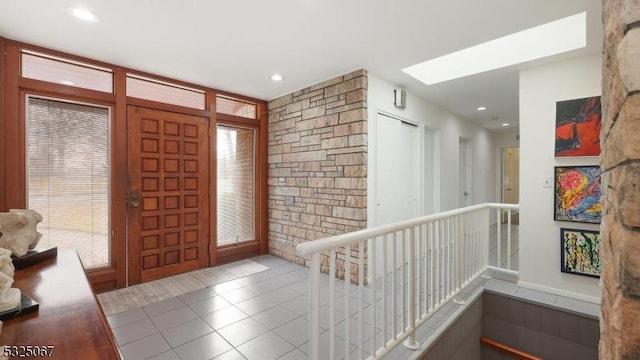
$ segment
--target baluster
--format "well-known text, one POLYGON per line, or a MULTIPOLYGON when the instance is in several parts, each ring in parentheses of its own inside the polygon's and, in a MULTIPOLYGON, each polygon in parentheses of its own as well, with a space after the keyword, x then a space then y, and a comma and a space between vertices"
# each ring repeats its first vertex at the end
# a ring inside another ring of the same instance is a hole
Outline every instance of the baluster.
POLYGON ((363 302, 364 294, 364 241, 359 241, 358 244, 358 307, 359 305, 358 312, 358 333, 359 337, 358 346, 358 356, 361 360, 363 358, 364 336, 364 310, 363 312, 364 304, 363 302))
MULTIPOLYGON (((377 327, 376 324, 376 259, 376 249, 374 244, 371 250, 371 257, 370 255, 371 263, 368 269, 372 269, 372 274, 368 275, 372 280, 370 287, 371 294, 370 299, 370 308, 371 322, 370 331, 371 341, 370 348, 371 354, 375 354, 376 350, 375 332, 377 327)), ((376 241, 376 239, 371 241, 372 243, 376 241)))
POLYGON ((418 289, 417 288, 418 306, 418 314, 422 314, 423 310, 423 305, 421 299, 422 299, 423 287, 422 277, 423 269, 423 262, 421 261, 423 252, 423 244, 422 240, 424 235, 422 225, 418 225, 418 233, 416 241, 417 243, 417 252, 415 256, 417 262, 416 273, 418 289))
POLYGON ((407 236, 406 235, 406 229, 401 231, 402 236, 401 245, 402 262, 401 283, 401 311, 402 317, 401 330, 403 334, 408 325, 407 312, 406 306, 407 302, 407 285, 406 287, 407 279, 407 263, 406 248, 405 244, 407 236))
POLYGON ((330 359, 333 360, 335 356, 335 290, 336 268, 336 250, 331 248, 329 259, 329 347, 330 359))
POLYGON ((507 269, 511 270, 511 209, 508 209, 507 212, 507 269))
POLYGON ((396 317, 397 309, 397 303, 398 291, 396 282, 397 274, 397 253, 396 249, 397 245, 397 233, 393 231, 392 236, 393 239, 392 244, 392 291, 391 289, 392 297, 392 309, 391 313, 392 317, 392 323, 393 339, 396 340, 398 332, 397 327, 397 315, 396 317))
POLYGON ((496 242, 497 248, 497 262, 496 267, 500 268, 502 267, 501 260, 501 211, 499 208, 497 211, 498 216, 497 229, 497 238, 496 242))
MULTIPOLYGON (((387 307, 387 278, 388 280, 387 265, 388 258, 385 250, 382 257, 383 263, 382 299, 383 323, 383 344, 387 343, 388 330, 387 307)), ((383 237, 383 249, 387 249, 389 234, 385 234, 383 237)))
POLYGON ((435 262, 434 261, 434 257, 436 250, 436 244, 434 247, 435 238, 434 240, 435 234, 435 228, 434 223, 429 223, 429 232, 430 252, 429 256, 430 258, 430 262, 429 269, 430 267, 429 277, 430 281, 429 282, 429 312, 435 306, 434 299, 435 292, 434 283, 436 276, 435 277, 436 271, 436 267, 434 267, 435 262))
POLYGON ((407 330, 409 331, 409 335, 407 339, 404 343, 405 347, 412 350, 417 350, 419 347, 419 343, 415 340, 416 321, 415 312, 416 308, 415 297, 416 299, 415 284, 416 269, 415 262, 415 245, 417 234, 414 227, 409 228, 408 251, 409 255, 408 264, 408 280, 407 278, 408 286, 408 323, 407 330))
POLYGON ((351 245, 345 245, 345 263, 344 270, 345 274, 344 279, 345 279, 344 290, 345 294, 344 298, 345 304, 345 314, 344 327, 345 345, 344 343, 345 359, 350 360, 350 350, 351 342, 350 338, 351 318, 350 314, 351 282, 351 245))
POLYGON ((309 297, 310 321, 309 326, 310 344, 309 348, 310 352, 310 358, 313 360, 320 360, 319 353, 320 327, 320 263, 321 253, 315 253, 311 255, 309 272, 310 276, 309 291, 310 296, 309 297))

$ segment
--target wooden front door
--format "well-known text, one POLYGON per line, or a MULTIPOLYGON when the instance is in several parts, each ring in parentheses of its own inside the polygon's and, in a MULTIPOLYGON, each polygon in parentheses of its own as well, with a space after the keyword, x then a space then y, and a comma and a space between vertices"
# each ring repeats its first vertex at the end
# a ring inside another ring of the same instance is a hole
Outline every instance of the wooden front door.
POLYGON ((136 284, 209 266, 209 180, 209 151, 208 120, 204 118, 144 108, 129 106, 127 119, 128 165, 128 211, 127 215, 128 249, 128 285, 136 284))

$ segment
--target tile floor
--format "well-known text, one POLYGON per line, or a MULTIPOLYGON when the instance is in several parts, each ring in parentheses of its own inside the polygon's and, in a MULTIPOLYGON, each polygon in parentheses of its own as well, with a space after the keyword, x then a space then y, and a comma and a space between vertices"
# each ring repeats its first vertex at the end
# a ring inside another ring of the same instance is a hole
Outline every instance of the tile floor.
POLYGON ((103 310, 107 316, 143 306, 205 288, 210 287, 234 280, 263 271, 270 268, 248 259, 231 263, 197 270, 169 277, 143 283, 103 293, 97 295, 103 310))
MULTIPOLYGON (((518 271, 519 267, 519 225, 512 225, 511 249, 510 268, 511 270, 518 271)), ((507 232, 508 228, 506 224, 501 224, 500 230, 501 228, 500 257, 500 266, 504 268, 508 268, 507 264, 508 264, 506 255, 508 252, 507 232)), ((489 264, 495 266, 497 265, 497 228, 495 224, 490 227, 489 256, 489 264)))
MULTIPOLYGON (((235 359, 308 359, 308 269, 272 256, 266 255, 250 259, 270 269, 264 271, 187 293, 109 316, 108 319, 125 360, 152 359, 156 360, 235 359)), ((336 359, 344 358, 345 346, 344 282, 335 283, 338 295, 336 319, 340 323, 335 331, 338 336, 335 346, 336 359)), ((449 302, 428 320, 417 332, 418 337, 426 337, 442 324, 459 307, 449 302)), ((324 300, 322 310, 321 358, 328 358, 328 300, 324 300)), ((351 298, 350 343, 359 343, 356 316, 356 299, 351 298)), ((406 359, 412 352, 399 345, 386 357, 390 359, 406 359)), ((371 329, 371 307, 367 304, 368 308, 364 315, 366 328, 371 329)), ((358 353, 351 344, 352 358, 367 358, 368 352, 358 353)), ((376 311, 376 324, 382 324, 382 311, 376 311)), ((365 335, 365 349, 370 349, 371 335, 365 335)), ((377 325, 376 339, 381 338, 382 330, 377 325)), ((517 258, 517 237, 512 251, 517 258)), ((328 276, 324 275, 324 286, 328 284, 328 276)), ((381 341, 375 340, 378 347, 381 341)))
MULTIPOLYGON (((109 316, 108 319, 125 360, 160 359, 168 360, 205 359, 308 359, 307 269, 272 256, 266 255, 251 260, 270 268, 268 270, 109 316)), ((468 298, 480 288, 571 312, 577 312, 597 318, 598 305, 519 287, 513 283, 496 279, 489 280, 479 277, 462 291, 461 298, 468 298)), ((448 319, 464 309, 460 306, 448 301, 431 318, 416 331, 416 338, 426 346, 436 334, 444 328, 448 319)), ((341 323, 336 327, 337 340, 335 346, 336 359, 344 358, 345 326, 344 302, 339 300, 336 304, 336 320, 341 323)), ((328 306, 324 300, 322 310, 321 358, 328 358, 328 306)), ((358 343, 356 299, 351 298, 350 343, 358 343)), ((384 359, 407 359, 416 357, 420 354, 398 345, 384 359)), ((352 359, 366 358, 368 354, 366 350, 360 353, 351 345, 352 359)), ((364 314, 366 328, 371 326, 371 306, 364 314)), ((365 350, 370 348, 370 335, 365 335, 365 350)), ((382 324, 381 311, 376 311, 377 324, 382 324)), ((381 338, 382 329, 378 329, 376 338, 381 338)), ((325 289, 329 279, 325 275, 324 279, 325 289)), ((341 291, 342 286, 336 286, 337 294, 341 291)), ((345 299, 338 294, 338 300, 345 299)))
MULTIPOLYGON (((308 359, 308 269, 272 256, 266 255, 250 259, 267 267, 268 270, 119 313, 107 317, 125 360, 248 359, 270 360, 275 359, 308 359)), ((337 281, 336 321, 341 323, 336 327, 337 340, 335 344, 336 360, 344 357, 345 345, 344 282, 337 281)), ((417 338, 426 337, 442 324, 459 307, 448 302, 417 331, 417 338)), ((328 300, 322 300, 321 315, 321 358, 328 358, 328 300)), ((358 343, 357 300, 352 298, 350 328, 350 343, 358 343)), ((387 359, 406 359, 412 352, 399 345, 388 355, 387 359)), ((371 323, 371 307, 367 305, 364 315, 365 334, 369 334, 371 323)), ((354 345, 349 346, 353 359, 366 358, 369 353, 365 350, 360 354, 354 345)), ((370 335, 364 335, 365 349, 370 349, 370 335)), ((376 311, 377 325, 382 323, 382 311, 376 311)), ((379 347, 382 330, 378 326, 376 338, 379 347)), ((323 275, 324 291, 328 283, 328 276, 323 275)))
POLYGON ((268 270, 185 294, 109 316, 109 322, 125 360, 158 359, 262 359, 306 359, 307 325, 307 268, 270 256, 261 256, 251 260, 268 267, 268 270))

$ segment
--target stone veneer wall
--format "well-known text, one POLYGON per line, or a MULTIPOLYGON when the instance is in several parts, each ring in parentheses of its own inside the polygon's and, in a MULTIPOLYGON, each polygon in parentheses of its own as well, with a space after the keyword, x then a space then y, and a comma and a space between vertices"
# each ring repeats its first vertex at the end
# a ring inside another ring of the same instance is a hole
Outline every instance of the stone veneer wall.
POLYGON ((603 17, 605 29, 602 90, 603 120, 601 135, 602 150, 600 164, 604 172, 602 181, 604 218, 601 227, 603 244, 602 254, 604 266, 601 280, 603 289, 600 329, 601 335, 599 350, 601 359, 640 359, 640 147, 640 0, 603 0, 603 17))
MULTIPOLYGON (((268 138, 269 170, 268 236, 270 253, 296 263, 308 265, 308 260, 296 255, 295 249, 297 244, 366 228, 367 222, 367 74, 365 70, 359 70, 286 95, 269 102, 269 134, 268 138)), ((344 277, 344 248, 337 253, 337 277, 344 277)), ((357 279, 357 267, 353 261, 352 266, 352 281, 357 279)), ((352 246, 352 259, 359 256, 358 246, 352 246)), ((326 264, 328 259, 326 254, 323 258, 323 271, 327 272, 326 264)), ((363 255, 366 259, 366 246, 363 255)))

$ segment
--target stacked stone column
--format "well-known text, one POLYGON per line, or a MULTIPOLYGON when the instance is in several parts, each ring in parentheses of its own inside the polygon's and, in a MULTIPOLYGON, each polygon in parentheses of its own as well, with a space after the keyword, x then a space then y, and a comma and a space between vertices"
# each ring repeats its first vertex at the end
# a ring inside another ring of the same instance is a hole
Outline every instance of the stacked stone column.
POLYGON ((601 336, 599 351, 601 359, 640 359, 640 0, 603 0, 603 17, 605 30, 602 89, 603 119, 601 134, 602 150, 600 164, 603 171, 603 211, 604 217, 601 227, 603 243, 601 254, 604 265, 601 281, 603 292, 600 324, 601 336))

